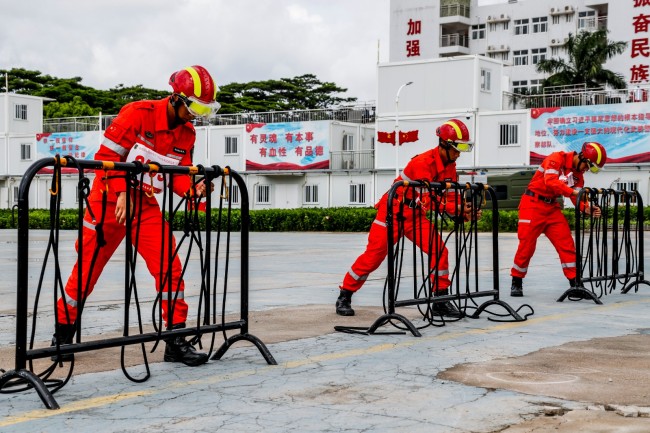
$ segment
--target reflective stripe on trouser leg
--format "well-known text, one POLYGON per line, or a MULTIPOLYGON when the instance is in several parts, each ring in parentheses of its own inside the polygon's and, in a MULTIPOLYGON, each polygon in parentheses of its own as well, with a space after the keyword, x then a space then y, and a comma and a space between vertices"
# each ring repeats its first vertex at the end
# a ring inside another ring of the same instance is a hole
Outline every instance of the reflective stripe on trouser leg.
MULTIPOLYGON (((92 292, 99 277, 108 261, 124 237, 125 233, 125 228, 114 220, 115 203, 107 203, 107 216, 113 216, 111 219, 107 217, 104 226, 104 230, 106 245, 100 248, 94 262, 93 258, 96 247, 96 231, 88 210, 85 212, 83 224, 83 237, 82 278, 84 290, 81 291, 84 299, 92 292), (92 274, 89 282, 89 272, 92 266, 92 274)), ((75 323, 77 316, 79 290, 78 277, 79 257, 65 285, 65 298, 59 298, 57 305, 58 323, 75 323)), ((101 216, 101 202, 90 202, 93 213, 99 220, 101 216)), ((78 239, 74 247, 78 250, 78 239)))
POLYGON ((414 231, 413 223, 414 219, 411 213, 412 211, 405 215, 404 228, 404 233, 406 237, 417 245, 428 257, 430 261, 430 271, 432 276, 436 276, 433 289, 435 291, 447 290, 451 284, 449 277, 449 272, 448 251, 442 237, 437 232, 432 234, 434 228, 430 221, 426 218, 426 212, 419 210, 415 210, 415 216, 416 226, 414 231), (437 252, 433 253, 436 248, 437 252))
POLYGON ((544 205, 547 208, 541 208, 541 205, 525 198, 522 198, 519 209, 518 231, 517 231, 519 242, 511 270, 511 276, 515 277, 524 278, 527 273, 530 261, 536 249, 537 240, 544 230, 546 225, 546 215, 549 211, 550 206, 544 205))
POLYGON ((559 254, 562 270, 567 279, 572 279, 576 278, 576 253, 574 240, 568 222, 559 209, 548 216, 548 220, 545 232, 544 232, 559 254))
MULTIPOLYGON (((376 218, 371 225, 368 236, 368 240, 365 251, 355 260, 350 269, 345 275, 340 288, 354 292, 360 289, 368 278, 369 274, 376 270, 382 263, 388 254, 387 243, 386 210, 387 199, 385 195, 380 201, 377 213, 376 218)), ((393 226, 394 240, 397 241, 397 227, 393 226)))
MULTIPOLYGON (((167 246, 169 234, 167 222, 163 220, 162 214, 158 206, 145 204, 140 215, 140 229, 138 243, 138 252, 144 260, 148 270, 155 280, 155 286, 158 291, 162 286, 161 301, 163 319, 167 325, 168 314, 173 309, 172 325, 186 322, 188 306, 184 299, 184 283, 181 278, 182 266, 178 254, 173 258, 171 269, 171 297, 174 308, 169 309, 169 285, 167 275, 168 269, 167 265, 168 259, 167 246)), ((172 237, 172 254, 176 247, 176 239, 172 237)), ((135 242, 136 227, 133 227, 133 241, 135 242)))

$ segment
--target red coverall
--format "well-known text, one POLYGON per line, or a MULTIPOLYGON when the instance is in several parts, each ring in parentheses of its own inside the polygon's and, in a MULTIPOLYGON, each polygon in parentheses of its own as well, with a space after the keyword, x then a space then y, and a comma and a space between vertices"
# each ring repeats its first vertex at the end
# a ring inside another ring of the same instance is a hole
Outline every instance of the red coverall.
MULTIPOLYGON (((378 268, 388 254, 386 221, 387 211, 388 193, 385 193, 375 206, 378 211, 369 232, 366 250, 356 260, 349 271, 345 275, 340 288, 354 292, 361 288, 370 274, 378 268)), ((457 182, 456 163, 444 166, 437 147, 411 159, 404 169, 402 173, 395 181, 405 180, 410 181, 425 180, 429 182, 457 182)), ((420 205, 414 208, 403 206, 404 228, 404 235, 413 242, 423 251, 431 257, 429 242, 432 225, 426 217, 426 210, 420 205), (416 231, 413 226, 413 211, 417 214, 416 231), (416 235, 414 240, 414 230, 416 235)), ((435 257, 431 258, 432 273, 437 263, 437 291, 447 290, 450 285, 448 265, 448 251, 439 235, 437 240, 433 239, 431 246, 439 245, 439 250, 435 257)), ((456 214, 456 195, 449 193, 447 197, 446 210, 452 214, 456 214)), ((397 216, 400 206, 401 197, 395 197, 393 201, 393 216, 397 216)), ((398 243, 398 225, 393 223, 394 241, 398 243)))
MULTIPOLYGON (((195 140, 195 130, 190 122, 170 130, 168 125, 167 110, 169 97, 162 100, 134 102, 126 105, 105 132, 103 142, 95 156, 95 160, 122 162, 126 161, 133 148, 134 152, 129 160, 137 159, 144 163, 148 162, 144 156, 153 156, 151 150, 162 156, 156 162, 176 160, 178 165, 192 166, 191 155, 195 140), (135 149, 146 147, 145 154, 134 157, 135 149)), ((87 208, 83 223, 82 295, 84 299, 91 293, 105 265, 126 235, 126 227, 118 223, 115 216, 117 193, 126 191, 127 187, 123 172, 97 170, 89 197, 89 207, 95 220, 87 208), (100 247, 96 260, 91 262, 97 243, 96 225, 100 223, 102 215, 102 198, 104 191, 108 195, 103 228, 106 245, 100 247), (91 265, 92 273, 88 281, 91 265)), ((143 258, 149 271, 155 279, 157 291, 163 284, 162 307, 166 323, 168 310, 167 293, 168 284, 166 280, 168 253, 166 248, 169 226, 163 218, 156 196, 144 194, 138 188, 131 195, 133 205, 132 240, 136 243, 136 230, 139 225, 138 252, 143 258), (142 209, 138 208, 142 195, 142 209)), ((57 304, 59 324, 73 324, 77 318, 78 296, 78 260, 65 286, 65 298, 59 298, 57 304)), ((172 263, 172 299, 177 295, 173 311, 172 325, 185 322, 187 315, 187 305, 184 299, 184 284, 181 278, 182 267, 177 255, 172 263)), ((189 191, 191 184, 190 175, 174 175, 174 192, 182 196, 189 191)), ((119 280, 123 281, 123 274, 113 276, 119 280)), ((149 176, 145 173, 145 190, 148 186, 146 182, 149 176)))
POLYGON ((533 192, 533 196, 524 194, 521 199, 519 207, 518 235, 519 243, 510 276, 524 278, 527 272, 529 263, 535 251, 538 237, 544 233, 558 252, 563 272, 568 279, 576 278, 575 244, 568 222, 562 213, 560 205, 555 199, 560 196, 570 197, 575 206, 576 198, 572 195, 574 188, 582 188, 584 184, 583 174, 573 168, 573 159, 577 152, 555 152, 546 157, 528 185, 528 191, 533 192))

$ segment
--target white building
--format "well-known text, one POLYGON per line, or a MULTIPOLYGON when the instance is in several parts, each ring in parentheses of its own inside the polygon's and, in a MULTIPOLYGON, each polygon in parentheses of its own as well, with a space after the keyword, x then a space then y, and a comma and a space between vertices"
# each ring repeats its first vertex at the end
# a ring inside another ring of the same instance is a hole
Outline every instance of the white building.
MULTIPOLYGON (((477 144, 473 152, 460 157, 457 168, 470 173, 461 180, 490 181, 490 176, 535 170, 540 158, 554 150, 574 150, 584 141, 599 141, 607 147, 610 160, 599 176, 586 175, 588 185, 601 188, 638 189, 645 204, 650 203, 650 104, 645 91, 650 83, 647 74, 648 28, 639 24, 642 16, 650 16, 650 2, 637 0, 598 1, 512 0, 481 7, 476 0, 392 0, 391 5, 390 61, 377 66, 378 84, 376 107, 352 107, 320 112, 298 112, 221 116, 214 125, 197 127, 195 164, 229 166, 243 175, 249 191, 251 209, 373 205, 391 185, 397 172, 411 157, 436 145, 435 128, 453 116, 465 121, 477 144), (631 86, 624 91, 578 89, 530 110, 512 99, 512 90, 538 85, 542 78, 533 69, 540 58, 563 54, 559 47, 569 33, 605 25, 610 31, 610 39, 629 41, 628 51, 604 66, 623 75, 631 86), (415 131, 418 138, 399 147, 377 141, 378 132, 415 131), (306 157, 312 150, 316 158, 306 157)), ((42 114, 40 99, 9 94, 3 108, 4 130, 0 135, 4 163, 0 163, 0 207, 10 207, 15 203, 17 180, 34 159, 46 156, 36 139, 42 114), (16 108, 29 102, 27 119, 20 119, 16 108)), ((30 197, 31 207, 48 207, 50 176, 39 174, 30 197)), ((63 202, 62 207, 76 207, 75 191, 76 178, 68 175, 63 202)))

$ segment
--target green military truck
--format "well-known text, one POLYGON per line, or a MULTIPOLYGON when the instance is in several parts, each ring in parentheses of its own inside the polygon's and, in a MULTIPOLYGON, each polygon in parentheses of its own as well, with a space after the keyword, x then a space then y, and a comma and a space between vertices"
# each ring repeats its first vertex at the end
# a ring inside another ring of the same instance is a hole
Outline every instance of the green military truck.
POLYGON ((517 209, 521 198, 525 191, 535 171, 531 170, 523 170, 508 174, 492 175, 488 173, 487 178, 487 183, 494 189, 499 210, 517 209))

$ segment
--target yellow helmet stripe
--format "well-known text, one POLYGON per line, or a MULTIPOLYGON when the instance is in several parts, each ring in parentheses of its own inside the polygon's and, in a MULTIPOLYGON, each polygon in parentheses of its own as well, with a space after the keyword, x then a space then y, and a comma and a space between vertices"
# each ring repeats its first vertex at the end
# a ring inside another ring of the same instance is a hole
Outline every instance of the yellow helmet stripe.
POLYGON ((462 132, 460 128, 457 124, 456 122, 448 121, 444 123, 450 126, 455 130, 457 137, 458 141, 462 139, 462 132))
POLYGON ((587 144, 591 146, 595 149, 598 156, 596 161, 594 162, 598 165, 600 165, 602 158, 602 153, 600 147, 595 144, 592 142, 591 142, 587 144))
POLYGON ((191 67, 184 68, 191 76, 193 80, 194 86, 194 94, 197 98, 201 97, 201 81, 198 73, 195 69, 191 67))

